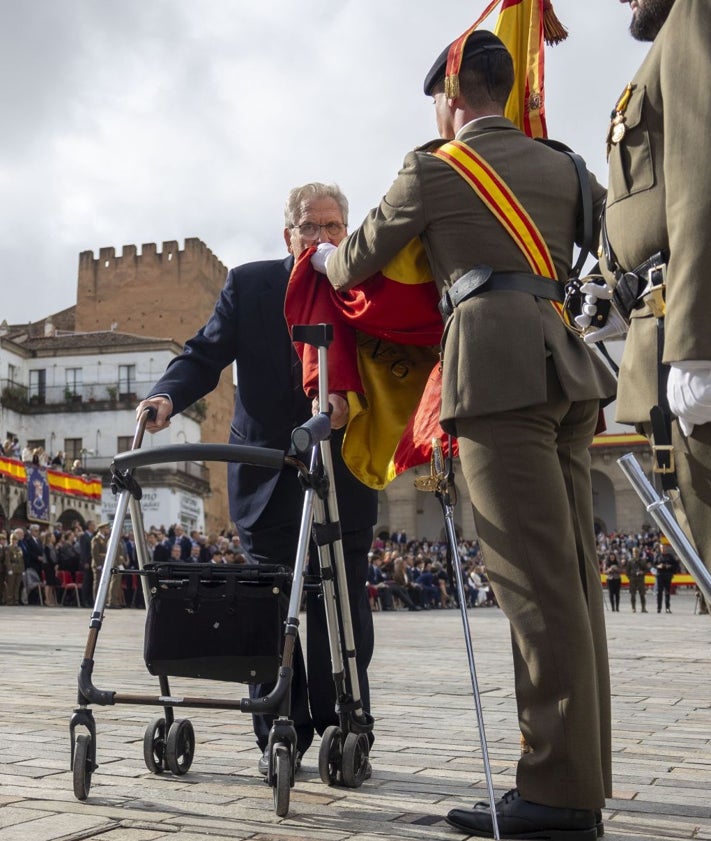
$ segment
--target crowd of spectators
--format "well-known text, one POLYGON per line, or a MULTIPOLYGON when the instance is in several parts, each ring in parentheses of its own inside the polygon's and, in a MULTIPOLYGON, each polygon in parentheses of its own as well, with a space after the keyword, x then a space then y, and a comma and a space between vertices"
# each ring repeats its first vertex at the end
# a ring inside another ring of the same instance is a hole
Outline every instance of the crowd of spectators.
MULTIPOLYGON (((84 525, 76 521, 68 529, 59 524, 43 530, 36 524, 9 531, 0 530, 0 604, 39 603, 53 605, 61 602, 62 577, 57 574, 66 571, 74 582, 87 575, 91 566, 91 545, 98 529, 92 521, 84 525), (23 579, 21 591, 16 584, 18 574, 23 579)), ((409 540, 403 532, 376 537, 369 553, 368 594, 373 610, 432 610, 458 607, 457 591, 446 542, 423 539, 409 540)), ((683 570, 658 531, 644 525, 639 533, 598 533, 597 549, 600 572, 605 578, 612 610, 618 610, 622 576, 640 569, 643 575, 655 575, 654 591, 676 572, 683 570)), ((228 530, 204 534, 197 530, 188 532, 180 523, 167 527, 151 527, 145 535, 149 561, 160 562, 177 561, 223 564, 248 563, 236 533, 228 530)), ((497 607, 477 540, 458 541, 457 552, 468 607, 497 607)), ((125 606, 143 607, 143 600, 136 576, 122 576, 125 606)), ((138 568, 134 534, 127 529, 122 536, 124 567, 127 571, 138 568)), ((661 612, 663 594, 666 612, 671 612, 668 598, 674 588, 666 582, 666 592, 661 592, 657 608, 661 612)), ((80 601, 86 606, 93 604, 94 587, 83 587, 80 601)), ((642 613, 646 610, 643 581, 641 599, 642 613)), ((636 604, 631 590, 633 610, 636 604)))
POLYGON ((68 459, 65 452, 60 450, 52 454, 47 452, 42 446, 33 447, 28 443, 22 448, 17 437, 13 436, 5 439, 0 446, 0 455, 33 464, 40 467, 49 467, 56 470, 73 473, 79 475, 85 475, 86 471, 80 459, 68 459))
MULTIPOLYGON (((454 572, 448 559, 448 543, 424 539, 407 541, 407 535, 400 530, 389 537, 377 537, 369 554, 368 591, 372 609, 394 610, 400 607, 413 611, 459 607, 454 572)), ((467 605, 471 607, 497 606, 488 578, 477 540, 459 540, 456 561, 460 565, 467 605)))
MULTIPOLYGON (((646 613, 646 590, 651 589, 656 596, 657 613, 671 613, 670 597, 675 590, 673 575, 686 572, 683 565, 659 530, 643 525, 639 533, 598 533, 597 538, 597 552, 601 574, 605 575, 610 605, 613 612, 619 612, 623 575, 627 578, 630 605, 633 612, 637 612, 637 597, 639 597, 640 612, 646 613), (654 577, 651 586, 648 576, 654 577)), ((704 600, 699 596, 699 612, 707 613, 707 606, 704 600)))
MULTIPOLYGON (((72 582, 81 584, 90 575, 92 555, 91 547, 97 533, 97 525, 91 521, 84 526, 76 520, 68 529, 59 524, 41 531, 37 523, 7 531, 0 529, 0 605, 43 603, 49 606, 61 603, 62 576, 57 573, 68 573, 72 582)), ((170 561, 214 563, 244 563, 246 559, 240 545, 238 536, 232 532, 203 534, 196 530, 188 534, 180 524, 169 527, 151 527, 145 535, 149 561, 164 562, 170 561)), ((131 575, 123 575, 123 606, 144 607, 137 578, 131 575)), ((139 569, 133 531, 126 530, 122 536, 124 563, 120 566, 127 571, 139 569)), ((96 587, 82 587, 80 602, 83 606, 92 606, 96 587)), ((67 605, 77 603, 64 600, 67 605)))

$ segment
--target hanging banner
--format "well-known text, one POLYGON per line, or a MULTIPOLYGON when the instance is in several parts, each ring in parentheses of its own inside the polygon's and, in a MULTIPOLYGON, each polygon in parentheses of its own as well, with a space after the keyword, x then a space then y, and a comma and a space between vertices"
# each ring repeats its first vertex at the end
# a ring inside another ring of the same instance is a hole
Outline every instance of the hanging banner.
POLYGON ((26 465, 27 481, 27 520, 49 522, 50 516, 50 490, 47 478, 47 469, 33 464, 26 465))

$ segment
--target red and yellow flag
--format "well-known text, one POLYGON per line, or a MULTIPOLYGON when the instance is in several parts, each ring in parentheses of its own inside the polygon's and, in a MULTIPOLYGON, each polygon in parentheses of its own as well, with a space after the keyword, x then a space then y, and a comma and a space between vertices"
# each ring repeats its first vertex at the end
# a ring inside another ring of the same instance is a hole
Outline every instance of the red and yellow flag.
POLYGON ((457 80, 465 44, 470 34, 480 26, 497 7, 501 8, 494 32, 506 46, 513 58, 515 77, 514 85, 506 107, 505 116, 531 137, 546 137, 544 82, 544 44, 556 44, 568 35, 555 15, 550 0, 492 0, 472 26, 467 29, 452 45, 448 57, 445 84, 448 96, 455 96, 458 90, 457 80))
MULTIPOLYGON (((315 248, 306 249, 297 259, 290 279, 285 301, 285 317, 290 327, 296 324, 330 323, 334 325, 334 340, 328 351, 329 390, 346 392, 349 405, 349 420, 343 445, 343 457, 351 472, 370 487, 381 489, 394 478, 393 455, 419 403, 434 365, 438 366, 437 348, 442 334, 442 320, 437 307, 438 295, 419 240, 414 240, 380 271, 363 284, 345 292, 335 292, 324 276, 315 272, 309 260, 315 248)), ((318 393, 318 360, 315 348, 295 343, 303 364, 305 391, 312 396, 318 393)), ((439 431, 439 404, 437 400, 434 429, 439 431)), ((401 469, 421 463, 416 459, 401 469)))
MULTIPOLYGON (((47 483, 51 491, 62 493, 95 500, 101 500, 102 488, 100 479, 95 476, 79 476, 50 469, 46 471, 47 483)), ((27 472, 24 462, 7 457, 0 457, 0 475, 19 482, 25 483, 27 479, 27 472)))

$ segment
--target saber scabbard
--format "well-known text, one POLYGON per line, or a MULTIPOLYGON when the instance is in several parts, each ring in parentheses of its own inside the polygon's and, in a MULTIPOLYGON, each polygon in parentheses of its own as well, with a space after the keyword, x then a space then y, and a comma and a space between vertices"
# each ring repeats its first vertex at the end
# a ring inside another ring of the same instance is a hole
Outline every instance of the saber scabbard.
MULTIPOLYGON (((440 438, 433 438, 430 475, 416 478, 415 486, 418 490, 434 492, 440 503, 444 518, 447 541, 452 563, 464 633, 468 661, 476 712, 486 782, 492 822, 493 838, 499 841, 500 837, 497 819, 493 782, 480 695, 476 671, 462 570, 459 557, 454 519, 455 496, 451 469, 446 469, 440 438)), ((452 441, 450 437, 449 450, 451 459, 452 441)))
POLYGON ((707 569, 692 543, 688 539, 678 522, 674 513, 671 499, 666 495, 660 497, 646 476, 634 455, 630 453, 618 458, 618 463, 649 513, 661 531, 665 534, 670 544, 695 580, 707 602, 711 603, 711 572, 707 569))

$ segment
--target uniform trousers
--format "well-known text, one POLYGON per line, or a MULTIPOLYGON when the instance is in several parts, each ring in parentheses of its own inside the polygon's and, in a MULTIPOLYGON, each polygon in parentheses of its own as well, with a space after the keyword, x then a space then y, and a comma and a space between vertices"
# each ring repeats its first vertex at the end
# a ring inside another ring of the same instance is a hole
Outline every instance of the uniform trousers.
POLYGON ((611 740, 609 672, 602 591, 593 524, 589 446, 593 438, 599 405, 597 400, 571 403, 562 390, 551 358, 547 366, 547 403, 456 421, 461 464, 474 509, 475 524, 490 582, 511 627, 515 683, 520 729, 532 751, 520 756, 516 782, 523 798, 547 806, 598 810, 611 794, 611 740))
POLYGON ((646 610, 646 590, 645 575, 635 575, 637 574, 629 576, 629 593, 633 610, 636 610, 636 596, 639 594, 642 612, 646 610))
POLYGON ((22 574, 24 570, 24 561, 14 562, 7 560, 7 573, 5 589, 5 604, 9 606, 16 606, 20 604, 20 597, 22 581, 22 574))
POLYGON ((695 427, 689 437, 683 436, 676 420, 673 424, 672 434, 680 499, 683 506, 683 512, 679 518, 683 525, 685 515, 693 540, 706 567, 711 569, 711 423, 695 427))

